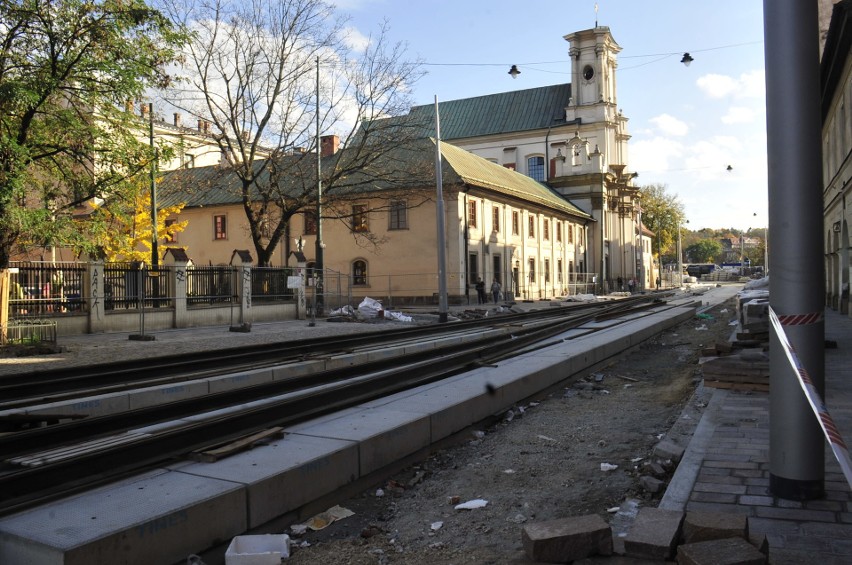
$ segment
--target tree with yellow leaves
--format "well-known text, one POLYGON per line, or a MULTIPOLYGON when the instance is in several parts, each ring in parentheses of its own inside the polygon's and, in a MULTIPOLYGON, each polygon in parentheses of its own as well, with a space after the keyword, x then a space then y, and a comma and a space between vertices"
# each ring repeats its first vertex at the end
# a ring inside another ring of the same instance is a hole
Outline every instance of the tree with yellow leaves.
MULTIPOLYGON (((108 262, 121 262, 144 261, 150 263, 152 243, 151 195, 149 191, 140 191, 135 196, 133 205, 124 207, 114 205, 104 206, 96 206, 91 218, 93 228, 91 232, 98 240, 97 247, 102 258, 108 262)), ((159 209, 157 215, 157 233, 158 241, 174 240, 175 235, 183 231, 189 222, 185 221, 166 222, 178 216, 184 204, 159 209)), ((160 260, 166 248, 159 245, 160 260)))

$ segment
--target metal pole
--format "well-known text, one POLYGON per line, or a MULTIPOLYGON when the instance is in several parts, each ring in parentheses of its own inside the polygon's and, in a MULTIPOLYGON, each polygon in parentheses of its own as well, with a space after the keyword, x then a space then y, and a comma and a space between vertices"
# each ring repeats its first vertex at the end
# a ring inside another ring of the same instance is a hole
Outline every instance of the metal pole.
POLYGON ((678 286, 682 286, 682 274, 683 270, 682 267, 682 241, 681 239, 682 235, 681 233, 682 227, 680 223, 678 225, 677 254, 678 254, 677 266, 678 286))
POLYGON ((445 228, 444 203, 442 189, 442 160, 440 142, 440 129, 439 108, 437 95, 435 95, 435 112, 436 146, 435 160, 437 187, 436 213, 438 256, 439 300, 439 322, 448 322, 448 313, 446 272, 445 228))
POLYGON ((158 267, 158 219, 156 181, 157 153, 154 143, 154 130, 153 103, 148 103, 149 125, 149 143, 153 154, 150 169, 151 214, 152 230, 152 236, 151 261, 152 269, 156 271, 158 267))
MULTIPOLYGON (((818 7, 816 3, 797 0, 764 0, 769 202, 769 226, 776 239, 770 258, 773 265, 773 275, 770 280, 770 304, 784 324, 785 317, 803 315, 811 322, 800 325, 785 325, 785 332, 820 394, 824 396, 824 278, 813 274, 824 271, 821 232, 823 227, 822 192, 820 90, 818 43, 818 7)), ((777 497, 799 500, 820 498, 824 491, 824 439, 817 420, 803 393, 795 371, 787 361, 774 328, 770 335, 770 492, 777 497)))
POLYGON ((317 232, 315 252, 316 257, 315 264, 315 289, 316 301, 315 310, 323 311, 323 288, 324 266, 324 245, 322 237, 322 186, 321 175, 322 171, 321 160, 320 104, 320 60, 318 56, 316 59, 316 150, 317 172, 317 232))

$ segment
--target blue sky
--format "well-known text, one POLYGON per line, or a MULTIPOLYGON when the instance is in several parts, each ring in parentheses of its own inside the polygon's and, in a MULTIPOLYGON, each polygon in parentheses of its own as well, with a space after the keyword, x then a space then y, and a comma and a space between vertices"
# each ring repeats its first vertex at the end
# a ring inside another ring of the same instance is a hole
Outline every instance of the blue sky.
MULTIPOLYGON (((705 227, 746 229, 767 225, 767 189, 762 1, 758 0, 716 0, 712 2, 664 0, 598 0, 597 24, 608 27, 622 50, 618 58, 618 106, 630 120, 629 169, 639 172, 638 184, 662 184, 683 203, 691 231, 705 227), (686 51, 695 59, 688 68, 679 62, 686 51)), ((580 0, 511 2, 504 0, 429 0, 417 2, 394 0, 335 0, 340 11, 349 15, 353 39, 377 31, 380 21, 388 19, 392 40, 406 42, 410 57, 421 59, 428 74, 411 88, 416 104, 432 104, 436 95, 440 101, 570 82, 568 47, 563 35, 595 26, 595 1, 580 0), (507 73, 511 64, 517 64, 522 73, 514 80, 507 73)))

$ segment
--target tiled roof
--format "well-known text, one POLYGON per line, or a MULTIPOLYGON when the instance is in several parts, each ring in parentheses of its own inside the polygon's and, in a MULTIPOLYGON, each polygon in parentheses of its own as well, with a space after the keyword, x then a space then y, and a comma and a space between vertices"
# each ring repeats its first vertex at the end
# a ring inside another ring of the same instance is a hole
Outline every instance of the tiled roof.
MULTIPOLYGON (((448 143, 441 143, 443 181, 445 185, 462 184, 495 192, 537 205, 586 219, 591 217, 548 187, 524 175, 491 162, 448 143)), ((198 207, 237 204, 241 202, 239 180, 234 173, 217 166, 172 171, 162 180, 159 200, 162 207, 183 203, 188 207, 198 207)), ((417 141, 417 146, 406 150, 400 149, 385 160, 391 164, 376 163, 380 171, 371 178, 368 172, 350 175, 348 191, 366 193, 399 188, 418 189, 435 185, 434 156, 434 139, 417 141)), ((303 183, 294 183, 294 192, 312 182, 308 179, 303 183)), ((338 184, 335 190, 339 193, 347 192, 347 187, 338 184)))
MULTIPOLYGON (((541 129, 564 123, 565 111, 571 97, 571 83, 488 95, 439 103, 441 139, 447 140, 541 129)), ((435 109, 434 104, 413 107, 410 113, 411 117, 424 124, 429 136, 434 137, 434 121, 435 109)))

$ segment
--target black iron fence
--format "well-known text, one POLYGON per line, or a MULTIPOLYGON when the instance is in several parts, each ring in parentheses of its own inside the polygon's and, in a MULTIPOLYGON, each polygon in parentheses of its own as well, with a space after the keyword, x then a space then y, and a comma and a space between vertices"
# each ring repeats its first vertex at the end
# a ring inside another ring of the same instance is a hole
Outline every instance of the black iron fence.
POLYGON ((10 317, 38 317, 48 315, 52 316, 76 313, 86 311, 86 304, 83 298, 83 282, 86 270, 86 264, 61 262, 24 262, 13 264, 10 285, 10 317))
POLYGON ((187 306, 233 304, 237 302, 238 270, 232 266, 202 266, 200 267, 191 267, 186 270, 187 284, 187 306))
POLYGON ((104 267, 104 302, 106 310, 137 309, 141 307, 170 307, 173 303, 173 295, 171 282, 172 276, 170 267, 159 267, 155 269, 149 269, 146 265, 139 263, 106 263, 104 267))
POLYGON ((264 303, 280 301, 288 301, 294 299, 294 293, 293 289, 289 288, 288 281, 289 277, 296 275, 296 269, 290 268, 262 267, 256 267, 251 269, 251 293, 252 301, 256 303, 264 303))

